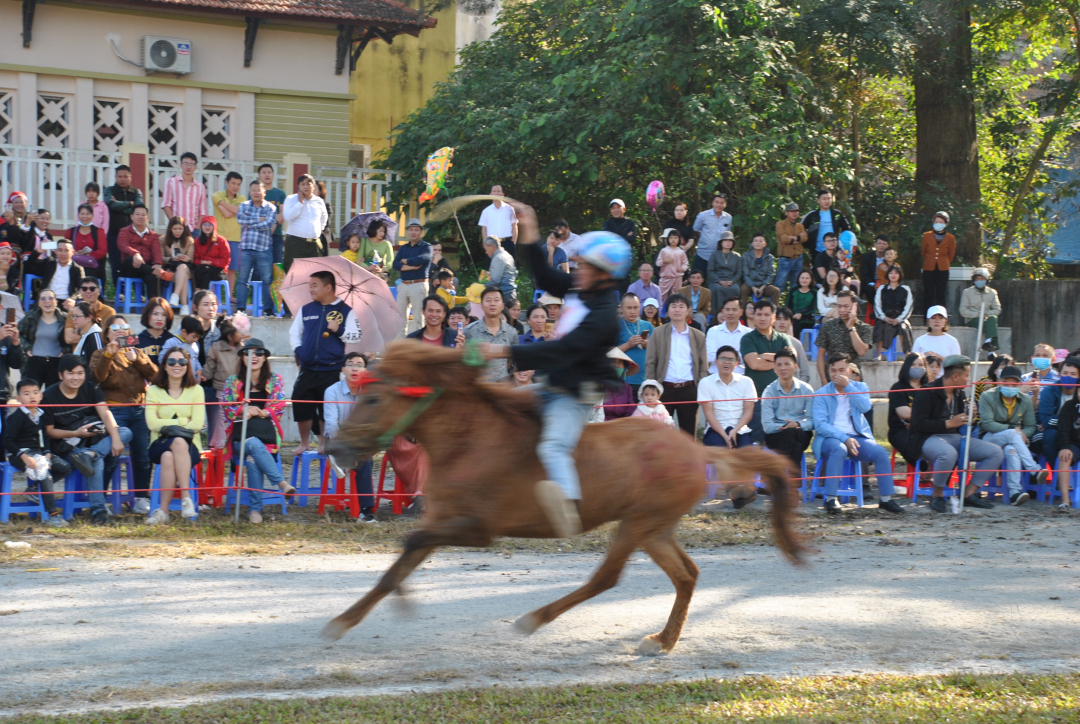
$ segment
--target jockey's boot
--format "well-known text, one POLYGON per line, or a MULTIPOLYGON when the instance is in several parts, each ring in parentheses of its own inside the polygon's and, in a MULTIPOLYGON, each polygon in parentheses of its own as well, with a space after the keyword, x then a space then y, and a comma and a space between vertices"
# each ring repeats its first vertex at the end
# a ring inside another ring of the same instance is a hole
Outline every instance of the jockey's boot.
POLYGON ((581 532, 581 522, 576 502, 566 498, 561 489, 555 482, 548 480, 542 480, 537 483, 534 489, 535 496, 546 516, 553 527, 557 537, 564 538, 571 537, 581 532))

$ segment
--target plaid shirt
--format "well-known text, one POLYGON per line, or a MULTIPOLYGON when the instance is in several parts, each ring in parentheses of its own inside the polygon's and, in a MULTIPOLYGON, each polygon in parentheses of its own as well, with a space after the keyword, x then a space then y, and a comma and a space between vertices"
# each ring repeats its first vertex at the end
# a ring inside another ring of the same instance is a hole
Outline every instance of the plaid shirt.
POLYGON ((241 249, 259 252, 265 252, 271 249, 273 238, 271 230, 276 222, 276 207, 265 200, 261 206, 254 206, 250 200, 239 205, 236 218, 241 227, 241 249))

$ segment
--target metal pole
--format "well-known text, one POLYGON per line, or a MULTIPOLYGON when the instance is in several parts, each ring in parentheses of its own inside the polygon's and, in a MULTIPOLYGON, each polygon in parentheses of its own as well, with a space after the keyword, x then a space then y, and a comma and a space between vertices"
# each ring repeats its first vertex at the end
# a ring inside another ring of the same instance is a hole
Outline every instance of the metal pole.
POLYGON ((241 493, 243 485, 243 473, 245 469, 244 458, 248 417, 246 410, 250 393, 251 377, 251 361, 254 350, 247 351, 246 377, 243 398, 241 433, 241 440, 238 459, 239 465, 236 477, 234 523, 239 524, 241 493))
MULTIPOLYGON (((958 516, 963 510, 964 494, 969 477, 970 445, 975 414, 974 414, 976 374, 970 377, 968 420, 965 441, 965 446, 962 471, 959 477, 959 488, 957 498, 957 502, 954 506, 954 511, 958 516)), ((985 308, 986 304, 984 300, 980 307, 978 330, 975 353, 973 358, 976 370, 981 345, 985 308)))
POLYGON ((471 254, 471 251, 468 246, 467 239, 465 236, 456 212, 456 206, 454 209, 453 216, 462 238, 462 242, 466 249, 467 253, 474 268, 476 267, 476 263, 471 254))

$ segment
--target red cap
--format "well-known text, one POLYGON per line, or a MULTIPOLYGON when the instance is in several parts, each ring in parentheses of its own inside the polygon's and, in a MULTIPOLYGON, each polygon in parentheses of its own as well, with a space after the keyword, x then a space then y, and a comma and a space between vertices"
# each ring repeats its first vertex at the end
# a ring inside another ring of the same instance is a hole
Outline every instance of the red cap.
POLYGON ((26 194, 20 191, 12 191, 7 200, 7 203, 12 203, 15 198, 20 197, 25 201, 27 200, 26 194))

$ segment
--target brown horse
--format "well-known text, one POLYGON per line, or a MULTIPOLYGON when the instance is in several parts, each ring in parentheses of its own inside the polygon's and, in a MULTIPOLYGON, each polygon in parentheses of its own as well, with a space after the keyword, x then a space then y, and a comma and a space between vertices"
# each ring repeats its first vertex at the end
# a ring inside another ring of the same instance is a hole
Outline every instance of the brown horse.
MULTIPOLYGON (((402 581, 438 546, 488 547, 496 536, 547 538, 555 535, 533 494, 534 483, 546 477, 535 452, 540 426, 533 392, 478 381, 478 368, 465 365, 462 350, 437 348, 400 340, 389 345, 370 381, 328 450, 340 460, 352 461, 372 453, 407 420, 406 432, 421 443, 432 459, 421 526, 408 535, 402 555, 368 594, 325 626, 324 635, 336 640, 361 621, 382 598, 400 588, 402 581), (419 386, 442 390, 435 399, 419 386)), ((586 426, 575 455, 582 486, 581 520, 584 531, 611 521, 620 521, 604 562, 588 583, 565 597, 521 617, 515 627, 529 634, 574 606, 614 586, 630 554, 642 547, 672 580, 677 596, 665 629, 641 641, 639 654, 670 652, 678 642, 698 575, 698 567, 675 540, 678 520, 703 498, 707 462, 716 465, 722 481, 744 481, 730 487, 734 498, 753 498, 755 472, 769 484, 773 497, 772 520, 777 546, 795 563, 804 549, 791 526, 793 495, 783 457, 759 450, 706 448, 682 432, 639 417, 586 426)))

